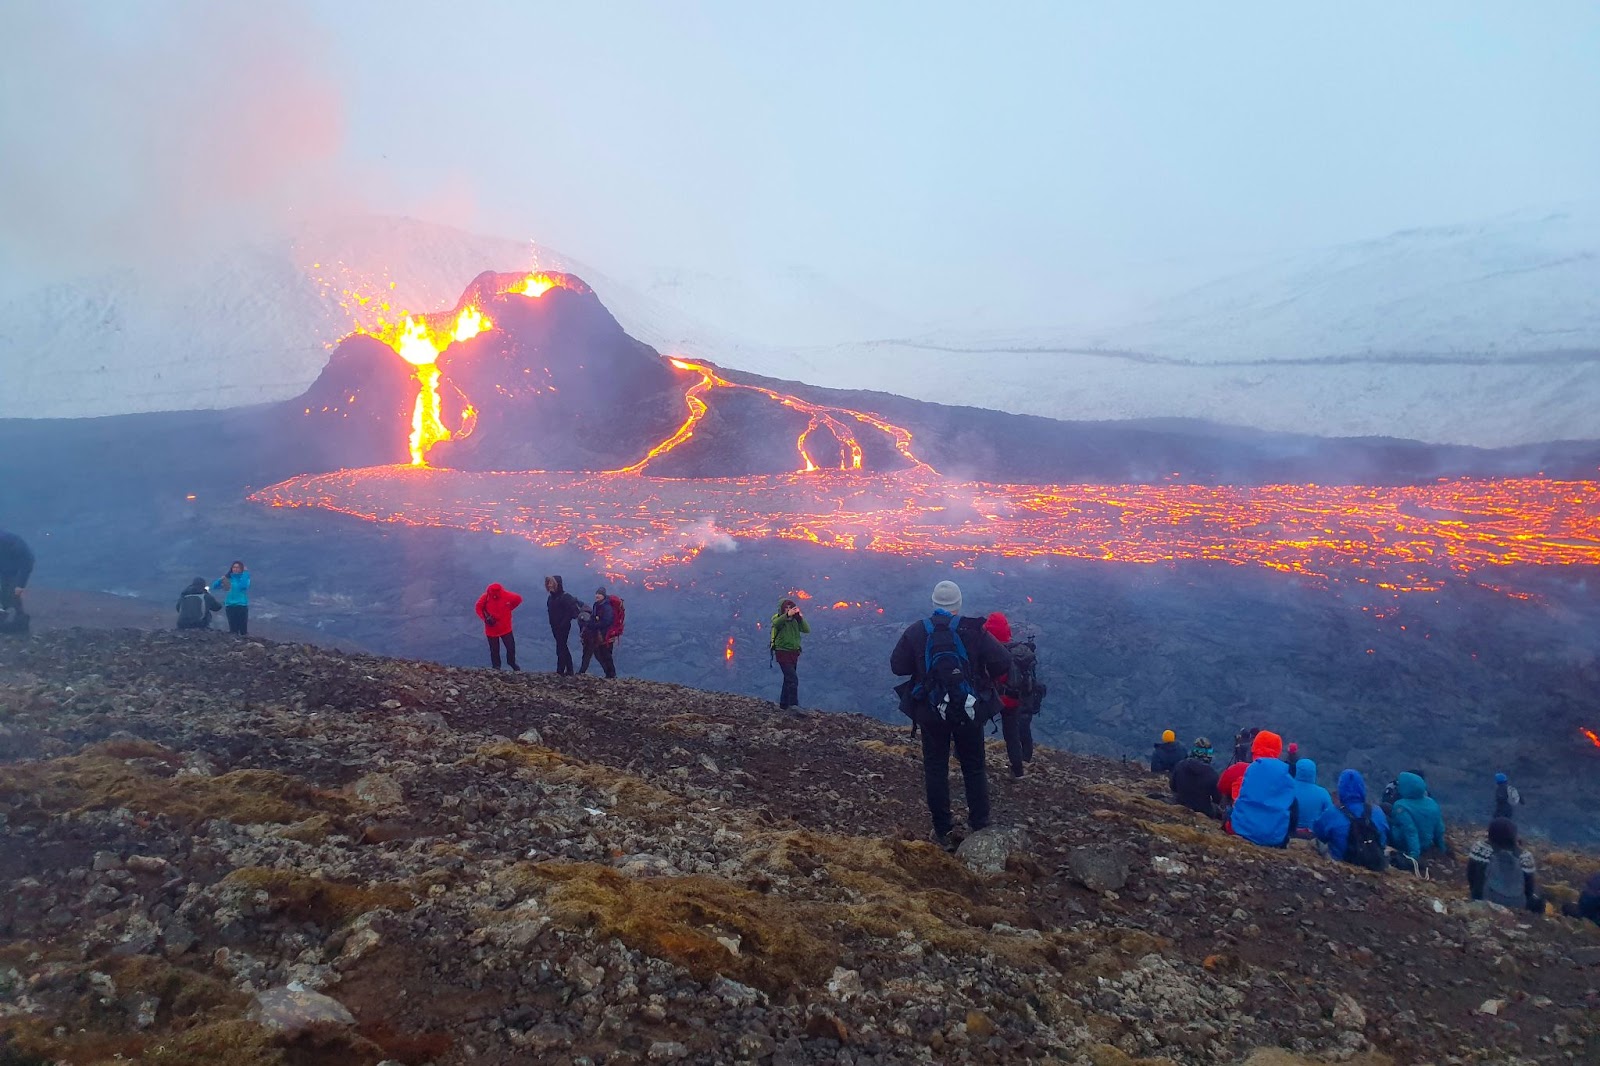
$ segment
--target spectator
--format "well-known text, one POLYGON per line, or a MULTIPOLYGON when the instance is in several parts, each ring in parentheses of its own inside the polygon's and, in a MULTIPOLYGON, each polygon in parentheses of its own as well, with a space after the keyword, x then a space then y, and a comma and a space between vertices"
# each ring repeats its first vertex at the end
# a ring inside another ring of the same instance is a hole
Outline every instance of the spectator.
POLYGON ((810 627, 795 600, 784 597, 771 620, 770 641, 771 654, 781 669, 783 678, 779 702, 780 709, 798 707, 798 679, 797 666, 802 650, 802 636, 810 633, 810 627))
POLYGON ((1337 784, 1338 805, 1324 812, 1314 827, 1314 835, 1327 849, 1334 859, 1376 870, 1385 869, 1385 847, 1389 831, 1388 821, 1379 807, 1368 802, 1364 777, 1353 768, 1341 772, 1337 784))
POLYGON ((1282 742, 1278 734, 1263 730, 1252 741, 1252 760, 1242 778, 1241 784, 1226 827, 1231 833, 1262 846, 1280 848, 1286 846, 1296 825, 1297 807, 1294 781, 1281 757, 1282 742))
POLYGON ((1393 865, 1421 874, 1425 865, 1425 856, 1449 854, 1444 822, 1438 803, 1429 795, 1425 781, 1419 774, 1410 771, 1399 774, 1396 780, 1398 797, 1393 804, 1391 815, 1392 831, 1390 841, 1396 852, 1393 865))
POLYGON ((176 605, 177 618, 176 628, 182 630, 210 629, 213 614, 221 612, 223 607, 210 592, 204 577, 196 577, 180 595, 176 605))
POLYGON ((1150 758, 1150 769, 1152 773, 1170 774, 1173 768, 1185 758, 1183 750, 1176 740, 1176 733, 1169 728, 1163 732, 1160 740, 1153 748, 1150 758))
POLYGON ((476 613, 484 625, 492 668, 496 670, 502 669, 501 650, 503 645, 506 663, 513 672, 521 672, 517 662, 512 613, 523 603, 523 598, 518 594, 511 592, 498 583, 491 583, 477 601, 475 607, 476 613))
POLYGON ((1301 757, 1296 762, 1294 772, 1297 807, 1297 818, 1296 835, 1310 839, 1314 834, 1314 827, 1323 814, 1332 809, 1333 803, 1328 790, 1317 782, 1317 763, 1312 759, 1301 757))
POLYGON ((248 636, 249 594, 251 575, 242 561, 234 560, 227 573, 212 584, 212 591, 224 591, 224 610, 228 623, 230 633, 241 636, 248 636))
POLYGON ((1213 817, 1220 817, 1217 794, 1218 773, 1212 764, 1213 748, 1207 737, 1200 737, 1195 740, 1187 757, 1172 769, 1169 779, 1175 802, 1193 811, 1213 817))
POLYGON ((1470 894, 1473 900, 1487 901, 1518 910, 1542 914, 1545 902, 1537 893, 1534 859, 1530 852, 1519 847, 1517 826, 1510 818, 1498 817, 1489 822, 1486 838, 1474 844, 1470 852, 1467 867, 1470 894))

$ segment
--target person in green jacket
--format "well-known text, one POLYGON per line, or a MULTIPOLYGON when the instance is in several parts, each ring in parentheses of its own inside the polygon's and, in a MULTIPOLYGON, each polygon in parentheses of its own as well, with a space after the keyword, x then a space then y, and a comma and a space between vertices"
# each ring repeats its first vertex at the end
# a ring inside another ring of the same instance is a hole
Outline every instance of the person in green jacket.
POLYGON ((1416 872, 1421 872, 1424 854, 1430 852, 1448 854, 1444 823, 1438 803, 1429 795, 1424 779, 1414 772, 1402 772, 1396 779, 1398 797, 1392 806, 1391 821, 1391 842, 1397 853, 1391 865, 1416 872))
POLYGON ((797 665, 802 649, 802 636, 811 632, 795 600, 784 598, 779 605, 778 612, 772 617, 770 642, 771 654, 782 671, 783 679, 779 702, 781 709, 798 707, 798 684, 797 665))

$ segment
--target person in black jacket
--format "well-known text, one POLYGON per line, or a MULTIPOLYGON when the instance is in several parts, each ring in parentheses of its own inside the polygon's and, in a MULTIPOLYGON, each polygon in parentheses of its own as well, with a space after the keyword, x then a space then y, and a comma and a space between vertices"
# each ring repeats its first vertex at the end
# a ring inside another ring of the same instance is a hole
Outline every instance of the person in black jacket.
POLYGON ((983 628, 983 619, 961 617, 962 601, 960 589, 954 582, 940 581, 933 591, 931 618, 908 625, 890 656, 890 669, 896 676, 909 677, 913 719, 921 732, 925 791, 936 842, 950 848, 953 823, 949 791, 949 761, 952 744, 961 769, 966 795, 969 828, 974 832, 988 826, 990 810, 984 753, 983 725, 993 708, 985 706, 952 706, 949 699, 936 708, 920 690, 926 683, 928 648, 933 628, 953 628, 966 650, 970 684, 985 691, 986 699, 998 706, 993 693, 995 683, 1011 671, 1011 658, 1005 647, 983 628))
POLYGON ((1153 748, 1150 758, 1150 769, 1152 773, 1167 774, 1185 757, 1184 751, 1176 741, 1176 736, 1173 730, 1168 729, 1163 732, 1161 739, 1153 748))
POLYGON ((1600 925, 1600 871, 1589 878, 1577 902, 1563 905, 1562 911, 1566 916, 1589 920, 1600 925))
POLYGON ((1172 768, 1169 777, 1170 786, 1176 803, 1196 812, 1213 817, 1220 817, 1217 788, 1219 775, 1212 763, 1214 750, 1208 738, 1200 737, 1195 740, 1187 757, 1172 768))
POLYGON ((557 660, 556 673, 561 676, 574 674, 574 665, 569 643, 573 622, 578 619, 583 610, 583 606, 576 596, 565 591, 562 576, 545 576, 544 585, 548 595, 547 608, 550 626, 555 643, 557 660))
POLYGON ((0 630, 26 632, 27 615, 24 606, 24 595, 35 564, 33 552, 21 537, 11 532, 0 530, 0 630))
POLYGON ((223 610, 223 606, 211 593, 204 577, 196 577, 180 595, 176 605, 177 620, 176 627, 181 630, 194 629, 209 629, 213 615, 223 610))
POLYGON ((603 586, 596 590, 593 605, 588 609, 583 623, 582 640, 582 658, 578 673, 587 674, 591 661, 598 659, 606 678, 616 678, 611 631, 616 619, 616 613, 603 586))

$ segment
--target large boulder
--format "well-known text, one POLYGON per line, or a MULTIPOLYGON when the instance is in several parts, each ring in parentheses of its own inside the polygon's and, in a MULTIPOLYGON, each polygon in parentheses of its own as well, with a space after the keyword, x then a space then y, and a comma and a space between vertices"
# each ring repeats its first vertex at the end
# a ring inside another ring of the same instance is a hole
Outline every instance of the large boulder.
POLYGON ((955 853, 972 869, 982 874, 996 874, 1004 872, 1010 856, 1024 854, 1027 842, 1027 834, 1023 829, 1014 827, 988 827, 973 833, 964 839, 955 853))
POLYGON ((270 1030, 293 1035, 314 1027, 352 1027, 356 1020, 349 1010, 336 1000, 320 993, 284 987, 259 992, 249 1015, 251 1020, 270 1030))

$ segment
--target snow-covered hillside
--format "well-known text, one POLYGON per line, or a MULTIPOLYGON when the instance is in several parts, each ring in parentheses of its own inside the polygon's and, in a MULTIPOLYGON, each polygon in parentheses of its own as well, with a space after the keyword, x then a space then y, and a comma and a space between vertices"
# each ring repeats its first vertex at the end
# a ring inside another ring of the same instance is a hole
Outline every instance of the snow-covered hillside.
POLYGON ((546 248, 409 220, 366 215, 304 228, 293 237, 241 247, 180 270, 126 271, 0 299, 0 417, 52 417, 252 403, 294 396, 318 374, 331 344, 355 325, 387 312, 447 308, 478 272, 538 266, 569 270, 587 279, 629 332, 662 350, 687 352, 735 367, 839 387, 879 389, 932 400, 1072 419, 1197 417, 1235 425, 1333 435, 1391 435, 1489 446, 1600 435, 1600 211, 1582 209, 1507 218, 1479 225, 1408 231, 1384 238, 1281 258, 1157 302, 1120 321, 1085 327, 920 335, 899 327, 867 294, 850 293, 811 273, 738 281, 662 270, 633 287, 546 248))

